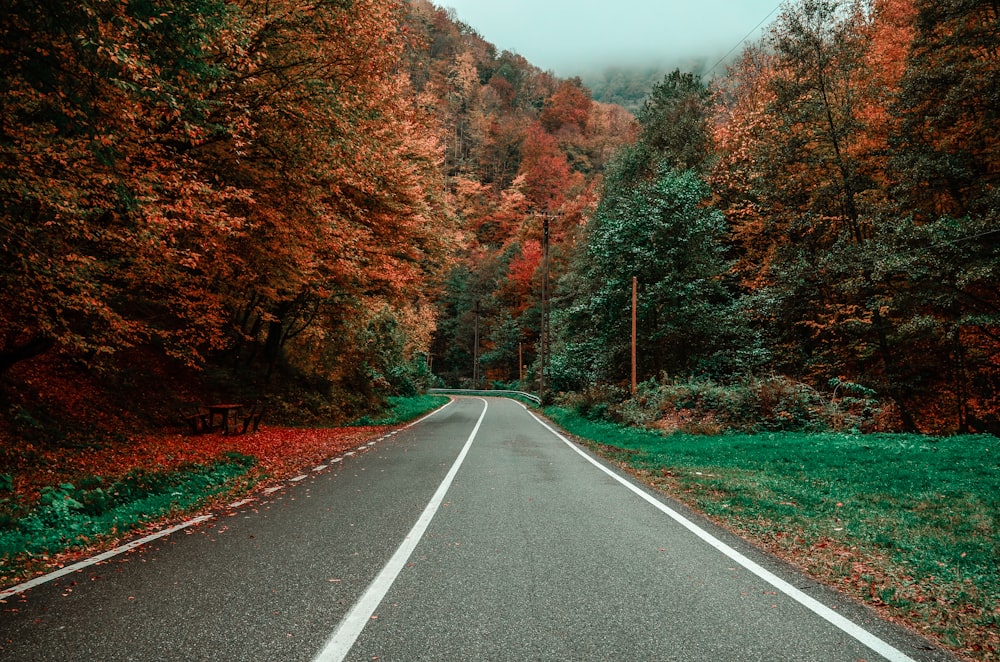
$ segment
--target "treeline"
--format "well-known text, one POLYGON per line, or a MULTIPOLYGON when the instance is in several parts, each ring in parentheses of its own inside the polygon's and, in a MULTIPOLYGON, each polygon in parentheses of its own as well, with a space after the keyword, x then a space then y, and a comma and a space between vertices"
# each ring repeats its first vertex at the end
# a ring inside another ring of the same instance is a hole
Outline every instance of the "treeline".
MULTIPOLYGON (((725 76, 709 82, 675 71, 656 86, 638 116, 639 136, 609 164, 596 206, 579 238, 558 249, 568 259, 554 262, 550 358, 546 382, 557 391, 581 390, 595 383, 625 384, 629 381, 631 282, 638 278, 639 379, 744 384, 776 375, 817 390, 875 394, 882 404, 879 425, 898 429, 998 431, 1000 360, 1000 196, 997 192, 1000 136, 1000 17, 994 4, 963 0, 802 0, 785 7, 762 41, 747 47, 725 76)), ((536 337, 539 321, 503 303, 510 276, 489 296, 479 296, 481 309, 500 310, 484 333, 487 375, 501 380, 515 377, 516 330, 522 341, 536 337)), ((540 363, 532 350, 530 378, 537 384, 540 363)))
POLYGON ((43 402, 59 414, 96 407, 92 388, 127 391, 130 409, 187 397, 267 397, 282 388, 290 410, 312 409, 338 418, 363 411, 385 396, 426 385, 437 295, 456 265, 479 260, 482 246, 514 246, 528 208, 547 209, 588 184, 587 175, 611 155, 632 119, 622 109, 595 106, 577 81, 563 81, 538 70, 519 56, 497 50, 449 13, 423 0, 323 0, 313 3, 201 0, 84 3, 4 0, 0 16, 0 279, 0 368, 5 412, 33 426, 43 402), (568 158, 559 143, 573 146, 568 158))
POLYGON ((65 396, 76 380, 46 380, 56 371, 74 371, 137 397, 153 376, 186 375, 176 394, 263 395, 294 384, 283 397, 296 408, 343 416, 432 381, 541 383, 561 391, 628 382, 630 282, 639 279, 640 380, 739 382, 778 375, 814 387, 874 393, 888 405, 887 425, 910 429, 996 429, 998 376, 998 201, 997 197, 998 19, 994 5, 966 0, 804 0, 787 6, 766 37, 712 83, 677 71, 656 85, 636 119, 620 106, 595 102, 579 80, 561 80, 488 43, 451 13, 424 0, 324 0, 313 3, 201 0, 79 3, 0 0, 0 369, 6 409, 17 420, 32 421, 31 402, 65 396))
POLYGON ((425 285, 449 259, 450 223, 433 115, 418 102, 401 64, 408 47, 406 5, 388 0, 323 1, 314 3, 195 0, 152 2, 4 0, 0 18, 0 219, 0 374, 42 355, 103 374, 141 370, 165 357, 182 367, 226 366, 236 383, 258 382, 278 369, 364 396, 408 359, 432 328, 425 285))

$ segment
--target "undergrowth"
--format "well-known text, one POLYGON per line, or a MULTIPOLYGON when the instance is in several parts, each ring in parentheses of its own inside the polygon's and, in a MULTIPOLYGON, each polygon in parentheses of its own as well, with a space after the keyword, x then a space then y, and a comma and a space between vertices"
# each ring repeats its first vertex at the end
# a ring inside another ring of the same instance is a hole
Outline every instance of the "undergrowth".
POLYGON ((6 494, 0 502, 5 507, 0 522, 0 575, 6 575, 15 559, 22 564, 25 558, 47 556, 85 546, 110 536, 119 536, 137 528, 152 520, 193 507, 226 490, 256 464, 255 458, 228 452, 223 460, 207 465, 191 465, 169 473, 134 469, 111 483, 99 476, 84 476, 75 482, 43 487, 39 500, 29 506, 18 502, 16 495, 10 494, 11 479, 0 479, 0 488, 7 487, 6 494))
POLYGON ((621 387, 609 385, 596 385, 582 391, 563 395, 555 403, 588 418, 671 432, 714 435, 726 431, 760 432, 775 431, 851 431, 870 432, 880 428, 889 412, 876 398, 874 392, 861 385, 834 378, 829 382, 827 391, 820 391, 807 384, 779 376, 749 378, 733 384, 722 384, 706 379, 648 381, 639 384, 634 394, 621 387))

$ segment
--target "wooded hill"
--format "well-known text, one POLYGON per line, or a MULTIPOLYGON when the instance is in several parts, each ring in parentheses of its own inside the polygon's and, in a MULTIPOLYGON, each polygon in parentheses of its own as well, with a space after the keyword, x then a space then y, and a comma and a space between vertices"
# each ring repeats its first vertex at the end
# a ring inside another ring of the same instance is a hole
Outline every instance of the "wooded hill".
POLYGON ((561 80, 509 52, 500 52, 453 15, 423 0, 328 0, 312 3, 194 0, 131 3, 5 0, 0 20, 0 361, 8 434, 18 439, 75 421, 80 426, 163 425, 176 401, 212 398, 267 399, 280 417, 344 419, 367 410, 384 397, 434 382, 469 383, 475 371, 492 381, 538 383, 544 224, 548 221, 551 324, 547 385, 563 391, 628 380, 628 299, 633 275, 640 280, 640 380, 710 379, 723 385, 776 373, 817 389, 848 388, 873 394, 885 404, 884 425, 926 429, 995 429, 1000 355, 997 192, 1000 22, 994 6, 965 0, 806 0, 788 5, 761 43, 749 46, 727 75, 711 83, 678 71, 659 82, 636 118, 618 106, 594 102, 579 80, 561 80))

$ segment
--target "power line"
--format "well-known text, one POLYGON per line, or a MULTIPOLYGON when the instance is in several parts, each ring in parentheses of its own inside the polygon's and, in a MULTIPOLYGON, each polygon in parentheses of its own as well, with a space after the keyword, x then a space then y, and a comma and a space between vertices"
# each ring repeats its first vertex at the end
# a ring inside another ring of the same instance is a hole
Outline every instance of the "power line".
POLYGON ((747 41, 747 40, 752 35, 779 10, 783 3, 784 2, 779 2, 760 22, 741 39, 723 56, 707 71, 706 75, 710 74, 735 51, 747 41))

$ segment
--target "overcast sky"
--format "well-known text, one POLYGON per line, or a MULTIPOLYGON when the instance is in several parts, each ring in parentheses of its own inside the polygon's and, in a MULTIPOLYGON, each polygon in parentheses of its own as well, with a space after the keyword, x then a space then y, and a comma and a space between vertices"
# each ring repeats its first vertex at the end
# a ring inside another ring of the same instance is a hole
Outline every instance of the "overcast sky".
MULTIPOLYGON (((693 59, 707 59, 710 67, 737 44, 766 17, 769 24, 777 16, 780 0, 434 0, 439 6, 455 9, 458 18, 500 49, 513 51, 523 56, 534 65, 564 77, 580 75, 609 66, 659 64, 674 66, 693 59)), ((764 28, 754 31, 751 40, 758 38, 764 28)))

